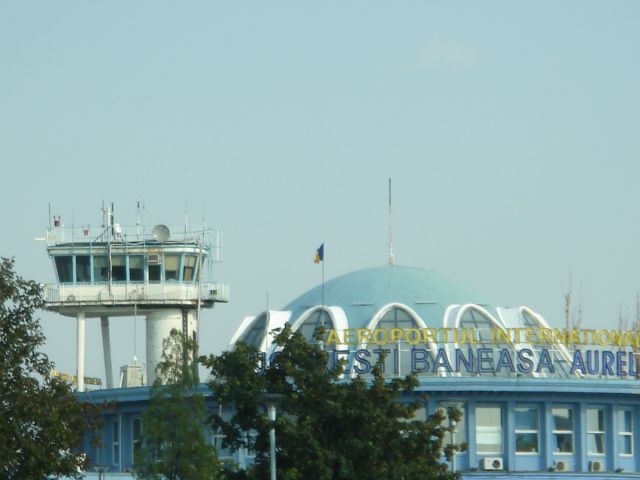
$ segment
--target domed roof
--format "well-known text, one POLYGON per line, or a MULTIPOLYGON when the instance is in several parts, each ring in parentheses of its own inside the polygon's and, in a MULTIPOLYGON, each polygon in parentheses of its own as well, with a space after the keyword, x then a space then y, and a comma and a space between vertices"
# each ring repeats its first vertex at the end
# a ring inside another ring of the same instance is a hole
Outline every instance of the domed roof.
POLYGON ((487 301, 486 297, 470 289, 460 285, 447 277, 437 272, 417 267, 387 265, 352 272, 328 281, 324 285, 324 303, 322 296, 322 285, 318 286, 305 293, 283 308, 292 312, 291 319, 295 320, 305 311, 312 307, 321 305, 341 307, 346 314, 350 328, 365 328, 375 313, 382 307, 391 303, 404 304, 412 309, 430 326, 441 327, 444 311, 449 305, 470 303, 483 306, 494 313, 493 303, 487 301))

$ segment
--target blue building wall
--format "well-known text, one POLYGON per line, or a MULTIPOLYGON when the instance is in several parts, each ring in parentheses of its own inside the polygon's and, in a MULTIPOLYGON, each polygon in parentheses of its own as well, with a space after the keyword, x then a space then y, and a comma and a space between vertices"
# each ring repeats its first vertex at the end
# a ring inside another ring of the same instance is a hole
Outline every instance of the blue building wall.
MULTIPOLYGON (((429 397, 424 403, 424 414, 432 414, 446 403, 459 404, 465 415, 456 430, 461 433, 455 439, 456 443, 464 441, 468 442, 468 450, 456 456, 454 468, 466 478, 535 478, 581 478, 592 475, 598 478, 613 478, 640 477, 636 472, 640 472, 640 387, 635 380, 548 379, 448 378, 424 378, 418 391, 405 400, 412 400, 428 393, 429 397), (483 435, 478 426, 478 410, 492 407, 499 409, 499 430, 501 449, 485 454, 479 446, 479 437, 483 435), (531 406, 537 413, 536 447, 530 452, 517 452, 516 411, 531 406), (557 433, 553 412, 554 408, 569 408, 572 413, 572 430, 573 448, 567 453, 557 452, 557 433), (588 416, 590 409, 601 410, 605 430, 595 433, 589 429, 588 416), (589 443, 599 435, 604 437, 602 454, 590 452, 589 443), (500 471, 485 470, 484 458, 500 459, 500 471), (631 418, 631 430, 626 432, 623 423, 631 418), (602 471, 590 472, 597 461, 602 471), (624 451, 631 439, 632 452, 628 453, 624 451)), ((115 408, 104 413, 104 422, 101 434, 103 443, 99 448, 91 447, 91 438, 87 437, 84 448, 93 464, 102 466, 109 473, 128 473, 133 468, 134 436, 135 423, 140 421, 148 402, 149 387, 106 390, 78 394, 82 400, 95 403, 114 402, 115 408), (120 439, 114 442, 114 422, 119 422, 120 439)), ((245 465, 253 461, 246 451, 234 452, 221 452, 226 459, 245 465)), ((207 431, 207 438, 213 443, 214 439, 211 431, 207 431)), ((202 384, 200 391, 206 394, 208 388, 202 384)), ((212 409, 217 407, 210 403, 212 409)))

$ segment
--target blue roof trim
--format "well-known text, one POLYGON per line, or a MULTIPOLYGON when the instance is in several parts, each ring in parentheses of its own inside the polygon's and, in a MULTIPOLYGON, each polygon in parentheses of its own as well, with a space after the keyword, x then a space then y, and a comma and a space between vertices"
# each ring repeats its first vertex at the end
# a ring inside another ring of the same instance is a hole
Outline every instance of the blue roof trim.
POLYGON ((610 379, 606 380, 594 379, 564 378, 535 378, 473 377, 425 377, 419 378, 420 390, 430 391, 457 392, 489 392, 548 393, 612 394, 617 395, 623 394, 634 395, 640 395, 640 382, 636 380, 626 380, 610 379))

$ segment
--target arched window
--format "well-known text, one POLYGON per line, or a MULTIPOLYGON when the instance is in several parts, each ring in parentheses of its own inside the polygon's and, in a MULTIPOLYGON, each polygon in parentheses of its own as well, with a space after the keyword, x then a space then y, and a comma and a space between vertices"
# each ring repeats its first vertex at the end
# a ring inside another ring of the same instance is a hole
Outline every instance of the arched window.
POLYGON ((407 307, 397 304, 382 308, 367 327, 371 330, 380 330, 385 332, 389 343, 383 344, 372 342, 365 347, 370 353, 370 360, 373 365, 380 359, 384 355, 384 371, 386 376, 403 376, 409 374, 413 369, 413 351, 417 348, 424 350, 425 346, 420 337, 422 329, 426 328, 426 324, 412 311, 407 307), (402 336, 391 342, 390 337, 393 328, 403 330, 402 336))
POLYGON ((523 308, 522 313, 522 321, 523 327, 528 328, 538 328, 542 326, 538 320, 529 312, 523 308))
MULTIPOLYGON (((458 328, 465 329, 473 329, 475 332, 475 336, 478 340, 481 348, 493 350, 493 364, 496 368, 501 349, 506 348, 510 349, 512 362, 514 361, 515 350, 512 342, 507 345, 503 343, 497 345, 495 337, 491 332, 497 329, 504 330, 501 324, 496 320, 476 306, 469 306, 463 312, 458 324, 458 328)), ((512 372, 507 366, 491 373, 495 376, 506 377, 515 375, 515 370, 512 372)))
POLYGON ((239 341, 245 343, 258 349, 260 349, 262 343, 266 332, 267 313, 263 313, 256 318, 242 336, 241 336, 239 341))
POLYGON ((325 332, 323 335, 323 341, 326 341, 327 331, 335 328, 333 320, 329 312, 322 308, 318 308, 310 313, 303 321, 303 322, 297 329, 304 337, 307 342, 312 343, 316 343, 319 341, 316 337, 317 333, 320 328, 324 328, 325 332))
POLYGON ((394 307, 385 313, 378 323, 376 328, 386 328, 384 329, 399 328, 405 329, 412 328, 418 328, 418 326, 414 319, 409 315, 407 311, 399 307, 394 307))
POLYGON ((461 318, 459 324, 459 328, 470 328, 475 330, 481 343, 486 344, 491 343, 492 339, 491 336, 491 330, 494 328, 498 328, 498 325, 488 317, 479 311, 473 308, 466 309, 461 318))

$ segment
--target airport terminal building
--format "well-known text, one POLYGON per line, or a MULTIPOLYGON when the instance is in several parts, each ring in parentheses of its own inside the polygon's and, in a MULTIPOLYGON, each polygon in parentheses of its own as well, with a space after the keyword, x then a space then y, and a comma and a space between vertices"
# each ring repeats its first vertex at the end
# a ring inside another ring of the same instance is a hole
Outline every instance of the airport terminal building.
MULTIPOLYGON (((640 383, 638 377, 640 334, 602 329, 572 330, 553 328, 529 307, 506 308, 436 272, 424 269, 390 264, 349 273, 317 286, 281 308, 245 318, 230 341, 230 347, 241 341, 259 348, 266 363, 277 353, 269 332, 287 323, 311 342, 321 341, 332 362, 344 359, 348 376, 367 376, 381 358, 386 376, 393 377, 416 372, 420 387, 403 401, 422 401, 421 417, 453 405, 464 413, 447 442, 468 444, 449 464, 465 478, 640 478, 640 383), (322 325, 325 337, 316 340, 314 333, 322 325)), ((119 479, 132 478, 133 458, 141 443, 142 419, 149 402, 150 387, 163 340, 174 327, 197 339, 200 309, 229 300, 228 286, 211 280, 211 262, 219 260, 219 232, 206 229, 190 231, 158 225, 150 229, 138 224, 128 229, 114 222, 111 209, 104 209, 105 221, 102 229, 65 229, 59 219, 47 232, 47 247, 58 282, 45 288, 47 308, 77 321, 77 396, 82 401, 97 403, 110 402, 114 406, 103 414, 99 446, 93 445, 93 434, 88 434, 83 448, 92 465, 86 477, 119 479), (109 317, 145 315, 146 321, 147 365, 122 366, 120 382, 114 382, 110 352, 109 317), (107 388, 91 388, 84 377, 85 323, 92 318, 100 320, 107 388)), ((225 450, 221 436, 209 430, 206 437, 216 446, 220 458, 245 466, 254 461, 251 452, 225 450)), ((209 404, 229 416, 234 407, 209 404)))

